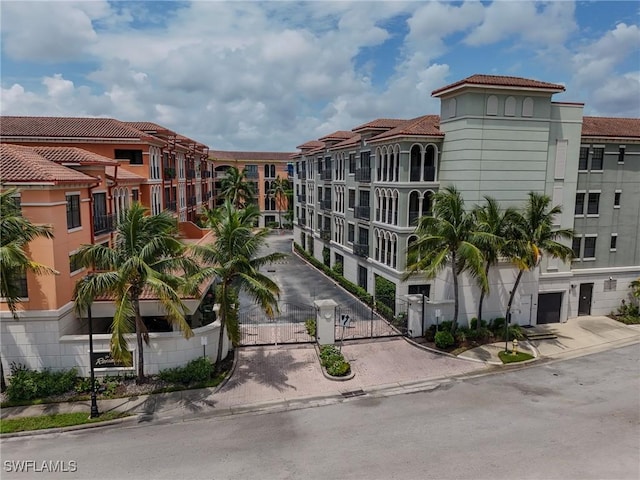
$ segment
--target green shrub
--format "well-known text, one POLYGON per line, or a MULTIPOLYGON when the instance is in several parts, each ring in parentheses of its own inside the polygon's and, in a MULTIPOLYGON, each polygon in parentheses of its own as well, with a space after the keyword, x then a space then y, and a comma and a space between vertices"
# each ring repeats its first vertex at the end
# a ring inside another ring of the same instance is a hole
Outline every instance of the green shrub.
POLYGON ((317 328, 316 319, 312 318, 310 318, 305 321, 305 327, 308 334, 310 336, 314 338, 316 337, 317 328))
POLYGON ((53 372, 47 369, 40 372, 26 368, 26 366, 12 362, 11 365, 11 381, 6 391, 7 397, 9 401, 22 401, 48 397, 65 393, 73 389, 76 382, 77 374, 77 370, 74 368, 65 371, 53 372))
POLYGON ((452 335, 449 331, 440 331, 435 334, 435 343, 436 347, 445 349, 454 345, 455 343, 454 337, 452 335))
POLYGON ((466 327, 460 327, 456 330, 455 335, 455 339, 456 343, 460 344, 463 343, 469 339, 470 339, 470 330, 466 327))
POLYGON ((489 324, 489 329, 493 332, 499 334, 500 331, 504 331, 506 320, 504 317, 499 317, 492 319, 489 324))
MULTIPOLYGON (((473 317, 470 322, 470 328, 473 329, 477 329, 477 325, 478 319, 475 317, 473 317)), ((480 327, 481 329, 484 328, 488 326, 487 321, 483 320, 480 323, 480 327)))
POLYGON ((453 323, 453 321, 451 320, 446 320, 448 321, 443 321, 439 323, 438 330, 441 331, 449 331, 450 333, 453 323))
POLYGON ((343 274, 343 264, 340 262, 338 262, 333 265, 332 270, 333 273, 338 276, 342 276, 343 274))
POLYGON ((430 342, 434 341, 435 336, 436 332, 436 327, 435 325, 431 325, 425 332, 424 336, 426 340, 430 342))
POLYGON ((159 372, 159 378, 164 381, 170 383, 187 385, 193 383, 203 382, 211 378, 213 371, 213 366, 208 358, 202 357, 191 361, 184 367, 177 367, 163 370, 159 372))
POLYGON ((344 376, 350 374, 350 364, 345 359, 343 355, 335 345, 326 345, 321 347, 320 348, 320 358, 321 364, 326 370, 329 375, 336 376, 344 376))

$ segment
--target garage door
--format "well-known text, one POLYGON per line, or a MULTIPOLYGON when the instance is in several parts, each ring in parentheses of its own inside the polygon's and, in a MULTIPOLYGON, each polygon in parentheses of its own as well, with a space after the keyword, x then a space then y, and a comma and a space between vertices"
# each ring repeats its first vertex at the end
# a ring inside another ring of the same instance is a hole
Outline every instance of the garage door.
POLYGON ((537 324, 557 323, 560 322, 560 317, 562 301, 562 292, 556 293, 543 293, 538 295, 538 303, 537 324))

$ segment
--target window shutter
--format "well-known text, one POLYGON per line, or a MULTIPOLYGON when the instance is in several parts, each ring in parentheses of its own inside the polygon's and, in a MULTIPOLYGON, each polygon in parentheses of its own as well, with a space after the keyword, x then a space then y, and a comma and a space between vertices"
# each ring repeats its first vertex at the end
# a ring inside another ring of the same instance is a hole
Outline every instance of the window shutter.
POLYGON ((568 140, 557 140, 556 148, 555 167, 555 172, 554 179, 565 179, 566 162, 567 154, 568 140))

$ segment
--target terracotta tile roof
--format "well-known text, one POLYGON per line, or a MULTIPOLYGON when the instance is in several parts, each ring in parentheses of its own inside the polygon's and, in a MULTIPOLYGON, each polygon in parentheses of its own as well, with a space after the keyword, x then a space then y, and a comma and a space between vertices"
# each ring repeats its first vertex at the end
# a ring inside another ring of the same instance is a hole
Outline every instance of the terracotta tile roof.
POLYGON ((47 159, 30 147, 7 144, 0 144, 0 178, 3 183, 38 183, 49 184, 76 183, 95 184, 99 181, 92 177, 47 159))
POLYGON ((73 163, 81 165, 117 165, 119 161, 76 147, 71 147, 37 146, 33 146, 32 149, 37 153, 49 160, 58 163, 73 163))
POLYGON ((374 142, 384 140, 395 137, 404 136, 415 136, 444 137, 444 135, 439 128, 440 119, 439 115, 426 115, 406 121, 402 124, 394 128, 369 139, 369 142, 374 142))
POLYGON ((96 138, 144 140, 147 136, 143 132, 112 118, 59 117, 1 116, 0 121, 0 137, 30 137, 67 138, 96 138))
POLYGON ((565 87, 561 85, 530 79, 518 77, 476 74, 454 83, 432 91, 432 96, 437 96, 443 92, 452 90, 471 85, 476 86, 487 86, 510 87, 529 89, 538 89, 559 92, 564 91, 565 87))
POLYGON ((209 150, 209 157, 214 160, 223 161, 243 161, 247 162, 254 161, 289 161, 293 152, 250 152, 228 151, 209 150))
POLYGON ((355 135, 355 133, 351 131, 336 131, 328 135, 324 136, 319 139, 320 141, 335 140, 340 140, 340 141, 351 138, 355 135))
POLYGON ((306 150, 314 148, 316 148, 324 146, 324 142, 317 140, 313 140, 306 142, 296 147, 297 149, 306 150))
POLYGON ((126 125, 149 134, 156 134, 169 135, 173 136, 177 134, 171 130, 167 128, 152 122, 140 121, 142 122, 121 122, 126 125))
POLYGON ((380 118, 366 123, 352 129, 353 132, 359 132, 369 130, 385 130, 397 127, 407 121, 402 119, 392 119, 380 118))
POLYGON ((640 118, 626 118, 604 117, 591 117, 583 116, 582 132, 582 136, 609 137, 623 137, 640 138, 640 118))
POLYGON ((336 144, 331 147, 330 146, 330 150, 337 150, 359 145, 361 141, 361 136, 360 134, 356 134, 350 138, 336 144))
POLYGON ((132 183, 142 183, 148 180, 144 177, 131 172, 123 168, 117 168, 117 178, 114 178, 116 172, 114 166, 107 166, 105 169, 106 176, 119 182, 132 183))

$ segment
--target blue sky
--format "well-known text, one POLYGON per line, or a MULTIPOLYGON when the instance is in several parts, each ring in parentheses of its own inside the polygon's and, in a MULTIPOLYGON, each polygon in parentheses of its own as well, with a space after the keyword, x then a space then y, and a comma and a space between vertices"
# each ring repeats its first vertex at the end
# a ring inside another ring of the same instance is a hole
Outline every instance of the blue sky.
POLYGON ((517 76, 564 84, 568 90, 554 100, 584 102, 586 115, 640 117, 640 7, 633 1, 551 2, 504 1, 500 2, 238 2, 16 1, 0 2, 2 54, 0 110, 7 115, 109 116, 123 120, 153 121, 221 150, 293 151, 297 145, 339 129, 349 129, 376 118, 409 118, 438 111, 438 101, 429 94, 435 89, 477 73, 517 76))

